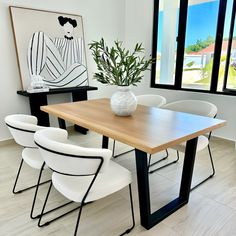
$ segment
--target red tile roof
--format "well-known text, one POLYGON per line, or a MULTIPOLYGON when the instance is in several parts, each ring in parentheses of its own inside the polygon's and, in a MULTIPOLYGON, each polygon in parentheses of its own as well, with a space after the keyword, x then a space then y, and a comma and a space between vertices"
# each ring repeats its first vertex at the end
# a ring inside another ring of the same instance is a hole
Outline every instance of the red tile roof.
MULTIPOLYGON (((212 44, 205 48, 197 52, 192 52, 188 54, 192 55, 200 55, 210 53, 214 53, 215 43, 212 44)), ((222 44, 222 51, 223 53, 227 53, 228 44, 228 40, 224 40, 222 44)), ((232 48, 236 48, 236 40, 233 40, 232 44, 232 48)))

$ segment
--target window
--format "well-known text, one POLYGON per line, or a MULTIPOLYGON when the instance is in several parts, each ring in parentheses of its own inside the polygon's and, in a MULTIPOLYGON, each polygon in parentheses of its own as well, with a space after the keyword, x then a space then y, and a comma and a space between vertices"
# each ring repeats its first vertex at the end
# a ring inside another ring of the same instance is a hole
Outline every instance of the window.
POLYGON ((196 91, 219 93, 227 93, 236 90, 236 32, 235 15, 236 1, 232 0, 154 0, 153 48, 152 56, 156 59, 152 66, 152 75, 151 86, 160 88, 177 89, 196 91))
POLYGON ((215 46, 217 23, 217 17, 219 9, 219 0, 213 1, 193 1, 189 1, 188 4, 187 20, 186 31, 185 46, 184 51, 184 59, 182 77, 182 88, 190 88, 204 90, 210 90, 211 78, 213 65, 213 61, 215 50, 215 46))

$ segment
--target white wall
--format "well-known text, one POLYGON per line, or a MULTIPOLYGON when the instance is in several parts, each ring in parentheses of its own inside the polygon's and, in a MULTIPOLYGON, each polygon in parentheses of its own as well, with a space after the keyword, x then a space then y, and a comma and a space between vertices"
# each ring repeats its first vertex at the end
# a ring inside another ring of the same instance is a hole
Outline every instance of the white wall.
MULTIPOLYGON (((227 126, 218 130, 214 131, 213 135, 221 137, 232 140, 236 140, 236 96, 231 96, 219 95, 200 93, 180 91, 161 89, 150 88, 150 74, 151 73, 147 72, 143 81, 137 88, 134 88, 134 90, 137 95, 147 93, 159 94, 165 96, 168 102, 184 99, 202 99, 214 103, 218 108, 218 117, 227 121, 227 126)), ((146 49, 146 53, 148 57, 151 53, 152 41, 152 32, 153 10, 153 0, 125 0, 125 20, 126 18, 125 32, 126 46, 131 48, 136 42, 143 42, 143 45, 146 49)))
MULTIPOLYGON (((4 117, 9 114, 16 113, 21 113, 30 114, 28 98, 17 95, 16 91, 20 89, 20 81, 17 63, 9 12, 8 5, 17 6, 61 12, 76 14, 82 15, 83 19, 85 35, 85 42, 87 44, 93 40, 98 40, 103 36, 108 43, 113 43, 114 39, 124 40, 124 25, 125 23, 124 0, 58 0, 43 0, 39 1, 29 0, 0 0, 0 33, 1 37, 0 42, 0 50, 1 54, 0 59, 0 93, 1 97, 0 114, 0 141, 11 138, 10 134, 7 129, 4 123, 4 117)), ((92 80, 92 75, 96 68, 95 64, 88 50, 88 46, 86 44, 87 52, 87 59, 90 82, 90 85, 99 87, 98 91, 89 92, 89 97, 91 98, 109 96, 115 88, 103 86, 92 80)), ((67 95, 50 95, 48 99, 50 103, 69 101, 71 96, 67 95)))

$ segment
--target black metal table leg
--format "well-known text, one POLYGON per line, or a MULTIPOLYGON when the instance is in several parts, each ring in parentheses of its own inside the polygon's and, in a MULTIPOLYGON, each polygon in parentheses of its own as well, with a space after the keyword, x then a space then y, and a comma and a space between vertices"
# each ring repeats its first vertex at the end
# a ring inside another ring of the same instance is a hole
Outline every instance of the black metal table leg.
MULTIPOLYGON (((77 92, 72 92, 72 98, 73 102, 87 100, 88 96, 87 95, 87 91, 81 91, 77 92)), ((79 132, 83 134, 87 134, 88 129, 87 129, 83 127, 78 125, 74 125, 74 129, 79 132)))
POLYGON ((184 161, 183 166, 181 182, 180 190, 179 195, 180 198, 185 200, 188 202, 191 189, 191 184, 194 166, 195 156, 196 152, 197 142, 198 138, 197 138, 187 141, 187 145, 186 145, 184 161))
POLYGON ((108 149, 109 139, 108 137, 103 135, 102 144, 102 148, 104 148, 108 149))
MULTIPOLYGON (((81 127, 83 126, 74 125, 74 129, 79 132, 83 134, 87 134, 88 129, 81 127)), ((64 119, 58 118, 58 122, 59 126, 61 129, 65 129, 66 131, 66 124, 64 119)))
POLYGON ((197 143, 198 138, 194 138, 194 139, 187 141, 183 166, 181 184, 180 188, 179 197, 173 200, 161 208, 151 214, 150 203, 149 181, 148 176, 147 155, 145 152, 135 149, 136 158, 136 164, 138 185, 139 199, 140 213, 141 225, 147 229, 151 228, 160 222, 183 206, 188 203, 190 191, 193 170, 196 151, 197 143))
POLYGON ((137 149, 135 149, 136 163, 137 179, 138 183, 139 203, 140 211, 140 215, 141 225, 148 229, 150 227, 148 227, 150 219, 149 219, 151 214, 150 203, 150 198, 149 183, 148 170, 147 153, 144 152, 137 149))
POLYGON ((58 118, 58 122, 59 126, 61 129, 65 129, 66 131, 66 125, 65 120, 64 120, 60 118, 58 118))
POLYGON ((31 114, 37 117, 38 119, 38 125, 45 126, 50 126, 49 119, 49 115, 46 113, 40 110, 40 106, 47 105, 47 95, 43 93, 39 93, 33 94, 30 97, 29 95, 29 99, 31 114))

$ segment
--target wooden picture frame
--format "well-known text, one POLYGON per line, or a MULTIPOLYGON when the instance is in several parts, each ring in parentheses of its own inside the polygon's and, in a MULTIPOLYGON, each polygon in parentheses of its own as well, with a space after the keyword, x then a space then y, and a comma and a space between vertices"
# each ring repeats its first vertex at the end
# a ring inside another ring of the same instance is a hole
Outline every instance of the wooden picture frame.
POLYGON ((22 90, 26 90, 32 85, 32 81, 42 81, 49 88, 57 89, 72 87, 87 86, 89 85, 88 78, 86 56, 85 52, 84 35, 83 23, 82 16, 78 15, 27 8, 22 7, 10 6, 9 8, 10 12, 16 50, 18 64, 19 68, 22 90))

